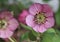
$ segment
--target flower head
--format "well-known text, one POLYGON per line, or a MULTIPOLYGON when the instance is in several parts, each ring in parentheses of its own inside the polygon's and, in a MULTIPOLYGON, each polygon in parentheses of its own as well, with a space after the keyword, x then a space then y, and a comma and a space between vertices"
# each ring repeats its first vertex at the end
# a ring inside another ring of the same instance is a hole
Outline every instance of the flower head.
POLYGON ((31 14, 27 15, 26 20, 26 24, 31 27, 37 32, 43 33, 44 32, 49 28, 50 28, 55 25, 54 24, 53 12, 50 6, 46 4, 42 4, 37 3, 33 4, 29 9, 29 13, 31 14))
POLYGON ((18 22, 17 21, 9 11, 4 11, 0 13, 0 38, 7 38, 11 36, 12 36, 13 32, 17 27, 18 26, 18 22))
POLYGON ((18 20, 22 23, 26 24, 25 20, 26 22, 26 19, 25 19, 28 14, 28 11, 27 10, 23 10, 22 13, 19 14, 18 20))

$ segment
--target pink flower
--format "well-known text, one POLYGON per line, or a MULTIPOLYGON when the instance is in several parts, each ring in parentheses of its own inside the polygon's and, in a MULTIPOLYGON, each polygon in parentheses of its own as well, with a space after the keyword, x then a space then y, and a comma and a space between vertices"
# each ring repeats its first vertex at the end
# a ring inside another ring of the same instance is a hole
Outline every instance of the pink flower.
POLYGON ((15 31, 18 25, 18 22, 17 21, 9 11, 4 11, 0 13, 0 38, 8 38, 13 35, 14 29, 15 31))
POLYGON ((43 33, 44 32, 49 28, 50 28, 55 25, 54 24, 53 12, 50 6, 46 4, 42 4, 37 3, 33 4, 29 9, 29 13, 31 14, 27 15, 26 20, 26 24, 31 27, 37 32, 43 33))
POLYGON ((22 13, 19 14, 18 20, 22 23, 26 24, 25 20, 26 22, 26 19, 25 19, 28 14, 28 11, 27 10, 23 10, 22 13))

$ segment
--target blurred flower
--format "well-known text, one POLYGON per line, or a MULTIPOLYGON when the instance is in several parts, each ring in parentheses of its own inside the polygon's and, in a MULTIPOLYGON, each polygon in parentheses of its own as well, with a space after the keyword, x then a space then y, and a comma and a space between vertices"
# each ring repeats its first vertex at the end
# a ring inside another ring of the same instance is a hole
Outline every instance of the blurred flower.
POLYGON ((58 11, 59 5, 59 0, 48 0, 48 2, 44 2, 43 0, 31 0, 32 2, 37 3, 45 4, 49 4, 52 8, 54 12, 58 11))
POLYGON ((8 37, 12 36, 13 33, 16 28, 17 28, 18 24, 17 20, 14 18, 13 19, 13 15, 8 11, 4 11, 0 13, 0 38, 10 38, 8 37))
POLYGON ((26 24, 25 19, 26 21, 26 17, 28 14, 27 10, 23 10, 23 12, 19 14, 18 20, 22 23, 26 24))
POLYGON ((46 31, 47 29, 52 27, 53 25, 54 27, 54 23, 53 12, 50 6, 46 4, 42 4, 37 3, 33 4, 29 9, 29 13, 31 14, 27 15, 26 20, 26 24, 31 27, 37 32, 41 32, 42 33, 46 31))

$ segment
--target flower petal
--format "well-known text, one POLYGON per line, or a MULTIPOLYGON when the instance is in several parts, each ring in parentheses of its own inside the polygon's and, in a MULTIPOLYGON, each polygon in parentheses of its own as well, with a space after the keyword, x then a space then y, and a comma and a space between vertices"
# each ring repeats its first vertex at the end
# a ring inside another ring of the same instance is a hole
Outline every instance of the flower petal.
POLYGON ((19 25, 16 19, 12 18, 12 19, 8 21, 8 24, 7 29, 14 31, 18 26, 19 25))
POLYGON ((43 33, 44 32, 47 30, 45 26, 44 28, 44 25, 36 25, 33 29, 37 32, 43 33))
POLYGON ((34 30, 37 32, 39 32, 38 27, 39 29, 39 25, 35 25, 37 26, 33 27, 33 31, 34 30))
POLYGON ((9 20, 14 17, 13 16, 11 13, 12 12, 7 11, 3 11, 2 13, 1 11, 0 18, 2 19, 9 20))
POLYGON ((36 3, 32 5, 29 9, 30 14, 35 15, 40 12, 41 12, 42 8, 41 4, 37 3, 36 3))
POLYGON ((44 24, 46 28, 52 28, 50 27, 54 26, 54 24, 55 22, 53 17, 50 17, 45 19, 47 20, 44 24))
POLYGON ((18 20, 23 23, 26 24, 25 21, 27 15, 29 14, 27 10, 23 10, 23 12, 19 15, 18 20))
POLYGON ((44 12, 46 17, 53 16, 53 12, 51 7, 49 5, 45 4, 43 4, 43 12, 44 12))
POLYGON ((32 15, 28 15, 26 18, 26 24, 31 27, 34 27, 35 25, 34 21, 32 20, 34 20, 34 16, 32 15))
POLYGON ((0 38, 8 38, 12 36, 13 34, 13 32, 8 30, 0 30, 0 38))
POLYGON ((45 26, 43 24, 41 25, 40 26, 38 29, 39 32, 42 33, 46 31, 47 30, 45 26))

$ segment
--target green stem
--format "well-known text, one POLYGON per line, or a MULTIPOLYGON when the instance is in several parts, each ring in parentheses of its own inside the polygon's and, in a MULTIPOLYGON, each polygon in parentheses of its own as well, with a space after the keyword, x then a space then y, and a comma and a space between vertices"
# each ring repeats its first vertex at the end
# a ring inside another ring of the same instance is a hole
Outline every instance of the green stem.
POLYGON ((14 39, 16 38, 13 38, 9 37, 8 39, 12 42, 18 42, 14 39))

